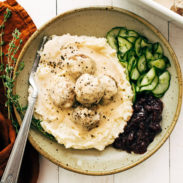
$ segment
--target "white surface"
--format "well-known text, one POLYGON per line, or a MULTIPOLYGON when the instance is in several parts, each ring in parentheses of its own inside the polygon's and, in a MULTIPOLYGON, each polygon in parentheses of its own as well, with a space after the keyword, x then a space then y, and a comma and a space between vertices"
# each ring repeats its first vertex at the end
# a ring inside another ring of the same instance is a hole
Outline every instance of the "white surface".
MULTIPOLYGON (((40 171, 38 183, 107 183, 123 183, 121 182, 130 183, 179 183, 183 182, 183 137, 183 109, 182 111, 177 124, 171 136, 161 148, 154 155, 144 162, 137 166, 131 169, 124 172, 113 175, 105 176, 92 176, 82 175, 65 170, 52 163, 41 156, 40 159, 40 171)), ((98 5, 111 5, 127 9, 143 17, 156 26, 164 35, 170 42, 174 49, 177 55, 181 65, 183 71, 183 30, 177 27, 173 24, 161 18, 157 15, 155 15, 146 10, 131 3, 127 0, 30 0, 17 0, 27 11, 30 15, 34 21, 37 27, 39 27, 56 15, 56 13, 60 14, 61 13, 74 8, 87 6, 98 5)))

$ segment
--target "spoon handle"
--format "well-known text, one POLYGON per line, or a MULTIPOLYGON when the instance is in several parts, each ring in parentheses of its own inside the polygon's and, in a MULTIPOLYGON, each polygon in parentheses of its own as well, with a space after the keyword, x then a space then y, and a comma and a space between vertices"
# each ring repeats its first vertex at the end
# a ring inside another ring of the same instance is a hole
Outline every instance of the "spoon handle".
POLYGON ((31 97, 31 100, 29 100, 28 108, 27 109, 23 120, 18 134, 16 139, 12 150, 10 156, 5 170, 2 177, 1 182, 2 183, 17 183, 20 169, 24 152, 27 139, 31 122, 34 109, 34 105, 36 100, 36 96, 35 98, 31 97))

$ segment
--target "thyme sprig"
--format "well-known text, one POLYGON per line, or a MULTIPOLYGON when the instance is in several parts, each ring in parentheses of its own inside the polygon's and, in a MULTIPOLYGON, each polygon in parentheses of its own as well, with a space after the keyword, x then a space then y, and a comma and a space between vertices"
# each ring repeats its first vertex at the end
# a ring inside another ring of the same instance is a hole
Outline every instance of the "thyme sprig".
MULTIPOLYGON (((5 14, 4 13, 4 18, 1 24, 0 25, 0 78, 2 81, 4 88, 4 92, 7 100, 5 104, 5 105, 8 109, 8 118, 11 119, 12 123, 15 128, 16 132, 18 132, 19 126, 16 119, 13 114, 13 105, 15 106, 22 119, 23 119, 25 111, 27 107, 22 107, 19 102, 19 96, 13 94, 13 90, 14 84, 16 78, 23 69, 24 67, 24 63, 20 62, 18 67, 15 73, 14 72, 14 67, 16 66, 17 62, 16 54, 17 54, 23 41, 20 37, 21 34, 18 29, 15 29, 12 34, 12 40, 8 43, 8 47, 7 54, 3 53, 3 47, 5 43, 3 40, 4 31, 5 27, 5 24, 7 21, 11 16, 11 12, 12 11, 7 8, 5 14)), ((46 132, 44 130, 41 125, 41 121, 33 117, 32 122, 32 126, 34 127, 41 132, 46 136, 51 139, 54 139, 54 137, 46 132)))
MULTIPOLYGON (((3 55, 3 50, 2 48, 4 44, 3 38, 4 32, 5 24, 7 21, 11 16, 11 11, 7 8, 5 13, 4 14, 4 18, 1 24, 0 25, 0 61, 1 65, 0 68, 0 73, 3 72, 4 72, 4 68, 3 57, 4 53, 3 55)), ((2 80, 3 84, 4 85, 4 80, 2 80)), ((5 92, 6 90, 6 89, 4 86, 5 92)))
POLYGON ((18 29, 15 29, 12 34, 12 39, 8 44, 8 50, 6 54, 4 53, 3 52, 3 45, 5 44, 3 40, 4 31, 5 27, 5 24, 7 21, 11 16, 11 12, 7 7, 5 14, 4 13, 4 18, 0 26, 1 33, 0 36, 0 41, 1 39, 0 46, 0 57, 1 61, 0 70, 1 73, 0 78, 2 79, 3 87, 4 85, 4 90, 7 100, 5 104, 5 105, 8 109, 8 118, 12 120, 13 120, 12 113, 12 106, 13 104, 18 107, 20 107, 18 100, 18 95, 13 95, 13 92, 14 82, 18 74, 23 68, 24 64, 22 62, 20 65, 15 75, 13 76, 14 67, 15 67, 17 60, 15 56, 19 49, 21 44, 22 44, 22 40, 20 37, 21 34, 18 29))
POLYGON ((11 12, 12 11, 7 8, 5 13, 4 14, 2 22, 0 25, 0 78, 2 81, 6 98, 6 102, 5 105, 8 109, 8 119, 11 119, 16 131, 18 130, 18 124, 14 118, 13 113, 13 105, 15 105, 18 110, 23 112, 22 108, 18 101, 19 97, 18 95, 13 95, 13 89, 15 80, 18 75, 23 68, 24 66, 23 61, 20 65, 17 70, 17 71, 13 77, 13 74, 14 68, 17 62, 16 55, 16 54, 19 50, 22 43, 22 39, 20 37, 21 34, 18 29, 15 29, 12 33, 12 40, 8 43, 6 43, 8 45, 8 49, 7 54, 3 53, 3 46, 5 46, 5 42, 4 43, 3 37, 5 33, 4 31, 5 29, 5 24, 11 16, 11 12))

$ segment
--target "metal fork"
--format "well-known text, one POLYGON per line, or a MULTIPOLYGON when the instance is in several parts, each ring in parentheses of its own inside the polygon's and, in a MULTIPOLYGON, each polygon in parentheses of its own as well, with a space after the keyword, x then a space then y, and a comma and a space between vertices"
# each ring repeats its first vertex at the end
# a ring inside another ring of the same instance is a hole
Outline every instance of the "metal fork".
MULTIPOLYGON (((11 153, 6 167, 1 180, 1 183, 17 183, 20 169, 24 152, 25 147, 27 140, 28 135, 34 109, 34 105, 36 101, 38 93, 38 90, 36 84, 34 80, 34 75, 37 69, 38 63, 39 65, 40 56, 39 52, 37 52, 35 61, 32 68, 29 78, 29 82, 33 89, 33 92, 28 103, 28 107, 27 109, 24 117, 18 134, 16 139, 11 153)), ((47 40, 47 37, 45 36, 41 44, 40 50, 42 50, 47 40)))

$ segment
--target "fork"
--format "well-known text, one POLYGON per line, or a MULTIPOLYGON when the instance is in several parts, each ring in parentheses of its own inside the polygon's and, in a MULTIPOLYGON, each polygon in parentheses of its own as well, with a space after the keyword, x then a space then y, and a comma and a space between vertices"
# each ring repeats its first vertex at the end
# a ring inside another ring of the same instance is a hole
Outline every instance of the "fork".
MULTIPOLYGON (((30 99, 28 102, 28 107, 27 109, 24 117, 18 134, 16 139, 12 150, 6 167, 1 180, 1 183, 17 183, 20 169, 24 152, 26 144, 30 126, 32 120, 33 110, 34 112, 34 107, 37 97, 38 93, 38 89, 35 82, 34 77, 36 71, 39 63, 40 57, 40 56, 39 52, 37 52, 35 60, 29 77, 29 82, 33 89, 33 92, 31 96, 30 95, 30 99)), ((43 49, 44 45, 48 39, 47 36, 44 36, 41 44, 40 51, 43 49)))

